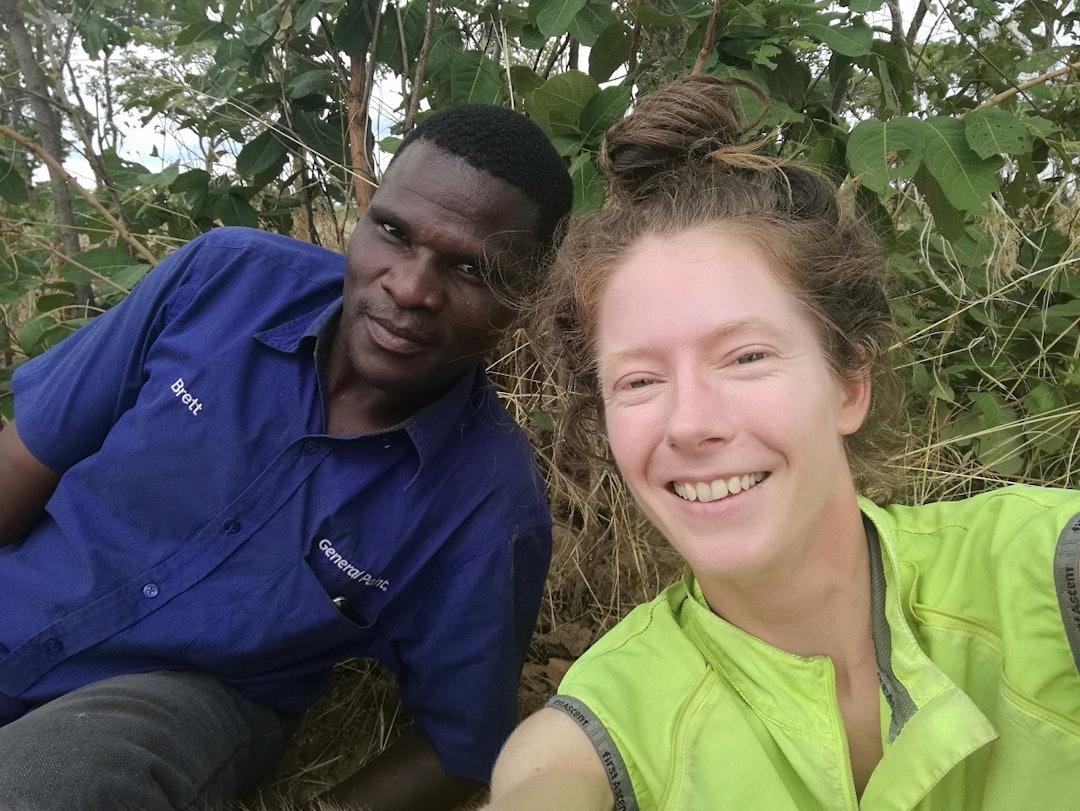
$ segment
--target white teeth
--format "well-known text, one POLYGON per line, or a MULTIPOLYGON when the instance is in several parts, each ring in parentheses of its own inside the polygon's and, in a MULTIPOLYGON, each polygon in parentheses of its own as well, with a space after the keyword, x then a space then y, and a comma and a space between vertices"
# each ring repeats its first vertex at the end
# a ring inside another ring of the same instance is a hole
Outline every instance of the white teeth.
POLYGON ((685 485, 677 482, 674 486, 676 493, 682 498, 689 501, 697 501, 697 490, 695 486, 691 485, 685 485))
POLYGON ((728 490, 726 482, 722 479, 717 479, 711 483, 711 499, 715 500, 726 497, 728 494, 728 490))
POLYGON ((733 476, 727 479, 717 479, 710 482, 692 482, 673 483, 674 490, 677 495, 687 501, 711 502, 748 490, 765 479, 767 475, 764 471, 738 476, 733 476))

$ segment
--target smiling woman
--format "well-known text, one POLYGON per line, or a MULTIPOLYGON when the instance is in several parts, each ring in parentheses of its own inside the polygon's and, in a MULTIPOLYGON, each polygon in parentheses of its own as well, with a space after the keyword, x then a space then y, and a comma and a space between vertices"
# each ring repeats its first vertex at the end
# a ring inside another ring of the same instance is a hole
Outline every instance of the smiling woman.
POLYGON ((555 697, 512 736, 495 767, 491 808, 500 809, 1005 809, 1024 807, 1032 784, 1048 808, 1070 807, 1080 786, 1080 628, 1071 618, 1070 590, 1080 554, 1080 492, 1011 487, 962 501, 909 507, 885 503, 891 483, 884 464, 902 432, 902 392, 885 349, 896 341, 873 235, 842 207, 832 184, 809 169, 764 155, 735 115, 734 81, 692 75, 648 96, 604 138, 604 155, 617 205, 575 223, 562 247, 540 315, 573 400, 563 428, 566 441, 586 449, 590 429, 602 424, 615 463, 644 513, 688 563, 683 579, 631 613, 570 668, 555 697))

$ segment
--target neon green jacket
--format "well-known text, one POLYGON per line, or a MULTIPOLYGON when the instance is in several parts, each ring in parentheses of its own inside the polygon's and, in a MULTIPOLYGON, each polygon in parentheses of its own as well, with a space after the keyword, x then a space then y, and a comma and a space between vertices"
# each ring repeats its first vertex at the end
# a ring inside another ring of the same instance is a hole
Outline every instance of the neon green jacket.
POLYGON ((882 509, 860 501, 871 541, 874 636, 881 687, 883 757, 857 800, 830 659, 785 653, 741 631, 710 612, 690 574, 651 602, 638 607, 576 662, 549 703, 575 719, 592 739, 606 768, 619 811, 755 809, 875 809, 1050 811, 1080 808, 1080 593, 1076 574, 1080 546, 1080 492, 1014 486, 959 502, 882 509))

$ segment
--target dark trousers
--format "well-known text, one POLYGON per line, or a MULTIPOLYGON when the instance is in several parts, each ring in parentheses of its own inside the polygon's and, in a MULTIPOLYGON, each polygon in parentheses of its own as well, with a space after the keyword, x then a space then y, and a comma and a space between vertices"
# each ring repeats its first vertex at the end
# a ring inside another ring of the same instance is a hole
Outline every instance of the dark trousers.
POLYGON ((0 810, 5 811, 144 811, 228 808, 231 801, 269 773, 280 755, 288 732, 284 718, 272 709, 251 702, 234 689, 200 672, 163 672, 119 676, 86 686, 38 707, 0 729, 0 810))

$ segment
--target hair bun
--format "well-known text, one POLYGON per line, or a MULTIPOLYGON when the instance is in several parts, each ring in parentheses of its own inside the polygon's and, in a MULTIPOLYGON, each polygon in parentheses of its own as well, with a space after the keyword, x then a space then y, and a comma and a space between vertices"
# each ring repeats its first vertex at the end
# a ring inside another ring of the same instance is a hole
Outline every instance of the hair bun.
MULTIPOLYGON (((738 112, 737 87, 746 88, 767 104, 767 98, 761 89, 749 81, 734 77, 724 78, 703 74, 694 74, 682 77, 640 98, 631 113, 608 129, 601 145, 600 164, 607 174, 613 195, 622 199, 632 199, 646 192, 656 179, 683 168, 709 163, 726 163, 723 156, 750 153, 758 144, 748 144, 745 139, 746 132, 757 127, 765 114, 747 126, 738 112)), ((733 165, 743 163, 735 158, 733 165)))

